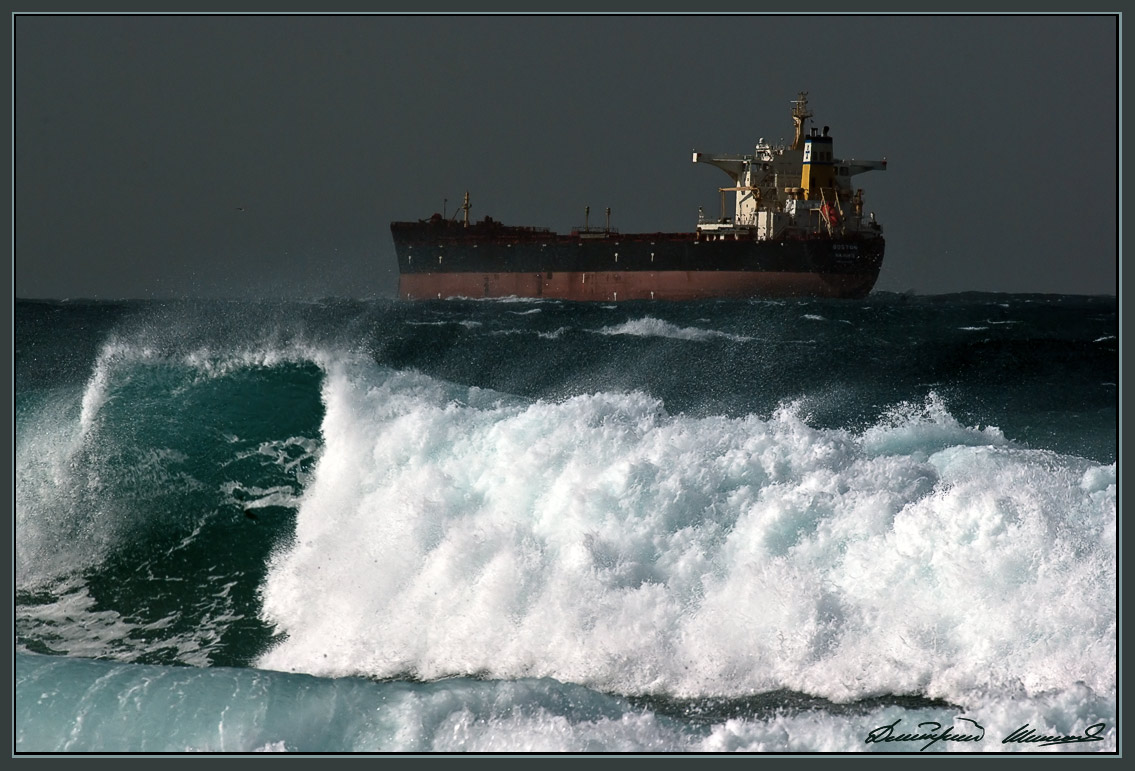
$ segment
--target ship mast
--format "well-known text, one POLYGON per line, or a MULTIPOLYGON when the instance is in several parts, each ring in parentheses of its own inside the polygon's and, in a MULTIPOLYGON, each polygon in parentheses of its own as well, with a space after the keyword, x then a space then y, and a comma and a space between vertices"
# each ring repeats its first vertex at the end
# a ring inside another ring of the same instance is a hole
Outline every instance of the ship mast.
POLYGON ((793 150, 803 150, 804 146, 804 124, 805 120, 813 115, 807 108, 807 91, 802 91, 798 93, 798 98, 792 102, 793 106, 792 117, 794 122, 795 132, 795 136, 791 148, 793 150))

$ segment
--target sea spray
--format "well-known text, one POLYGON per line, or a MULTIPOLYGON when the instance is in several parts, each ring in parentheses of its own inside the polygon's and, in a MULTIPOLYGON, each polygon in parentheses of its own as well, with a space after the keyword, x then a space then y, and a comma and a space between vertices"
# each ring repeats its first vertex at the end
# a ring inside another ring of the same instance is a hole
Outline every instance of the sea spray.
POLYGON ((552 677, 621 693, 739 694, 787 687, 839 700, 910 691, 959 700, 994 687, 1036 692, 1062 685, 1070 675, 1101 691, 1114 688, 1114 674, 1078 657, 1082 649, 1113 657, 1115 554, 1105 534, 1115 527, 1114 498, 1088 495, 1078 483, 1092 463, 1008 446, 999 431, 961 427, 935 399, 905 421, 893 414, 862 434, 812 428, 789 406, 767 419, 689 418, 671 415, 645 394, 595 394, 558 403, 502 404, 488 394, 376 368, 331 368, 324 386, 323 454, 301 504, 294 543, 275 554, 263 592, 265 616, 285 637, 258 665, 322 675, 552 677), (1072 585, 1083 601, 1060 602, 1072 585))

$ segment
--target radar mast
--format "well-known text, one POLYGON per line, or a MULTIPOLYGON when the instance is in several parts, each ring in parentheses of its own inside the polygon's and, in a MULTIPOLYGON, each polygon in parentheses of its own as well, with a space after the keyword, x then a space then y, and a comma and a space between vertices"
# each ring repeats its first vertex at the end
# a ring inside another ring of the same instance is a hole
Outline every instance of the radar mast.
POLYGON ((807 91, 802 91, 798 93, 798 98, 792 101, 793 106, 792 117, 794 122, 795 132, 795 136, 791 148, 793 150, 803 150, 804 146, 804 124, 805 120, 812 117, 813 113, 807 109, 807 91))

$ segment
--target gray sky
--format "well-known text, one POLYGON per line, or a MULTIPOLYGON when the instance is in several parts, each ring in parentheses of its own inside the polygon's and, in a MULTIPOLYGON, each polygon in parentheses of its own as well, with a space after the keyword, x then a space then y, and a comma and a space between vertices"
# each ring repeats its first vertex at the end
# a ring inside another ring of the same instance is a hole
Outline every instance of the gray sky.
POLYGON ((926 293, 965 291, 1117 293, 1117 19, 1105 16, 752 16, 462 16, 18 16, 15 23, 16 293, 17 297, 391 297, 397 277, 389 221, 422 219, 471 193, 474 216, 565 230, 610 205, 613 225, 624 231, 691 231, 699 205, 716 212, 725 174, 690 160, 691 150, 750 153, 759 138, 791 138, 790 100, 806 89, 816 125, 830 125, 837 157, 888 160, 888 170, 855 178, 887 233, 887 254, 877 289, 926 293))

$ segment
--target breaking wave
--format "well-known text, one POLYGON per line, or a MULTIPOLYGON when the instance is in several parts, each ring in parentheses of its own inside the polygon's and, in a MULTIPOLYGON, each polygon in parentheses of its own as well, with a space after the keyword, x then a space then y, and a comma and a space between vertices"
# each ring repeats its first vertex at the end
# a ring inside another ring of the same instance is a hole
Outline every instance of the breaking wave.
POLYGON ((995 428, 962 427, 936 396, 919 406, 901 406, 862 433, 811 428, 791 404, 768 418, 669 416, 658 401, 642 393, 600 393, 553 402, 519 403, 415 374, 342 363, 326 370, 322 456, 301 502, 294 541, 274 555, 262 593, 264 615, 285 637, 257 666, 327 676, 415 677, 427 680, 470 674, 498 678, 549 677, 625 694, 735 695, 787 688, 843 702, 885 693, 918 693, 963 703, 991 690, 1035 694, 1081 682, 1102 693, 1114 689, 1116 466, 1014 446, 995 428))

